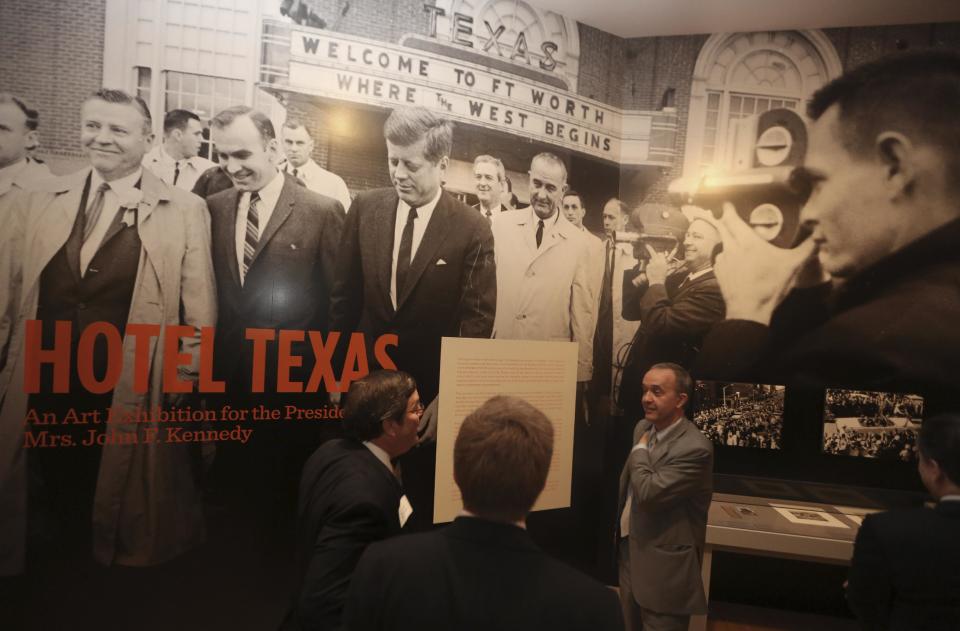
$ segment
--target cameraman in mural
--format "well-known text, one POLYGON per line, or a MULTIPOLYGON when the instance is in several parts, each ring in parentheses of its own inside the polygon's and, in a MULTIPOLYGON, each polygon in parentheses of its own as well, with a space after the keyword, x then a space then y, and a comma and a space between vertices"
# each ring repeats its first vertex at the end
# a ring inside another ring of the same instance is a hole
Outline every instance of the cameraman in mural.
POLYGON ((667 361, 688 367, 692 365, 707 333, 724 316, 724 302, 712 266, 719 249, 720 239, 716 227, 699 218, 690 223, 679 210, 669 205, 647 203, 635 210, 630 220, 641 232, 635 246, 638 262, 637 266, 623 275, 623 314, 625 319, 641 321, 629 351, 621 383, 619 402, 629 421, 642 416, 641 392, 638 386, 643 374, 655 363, 667 361))
POLYGON ((758 376, 820 386, 832 384, 947 394, 955 393, 960 371, 960 329, 955 325, 960 315, 960 177, 960 128, 955 117, 960 109, 960 57, 956 53, 928 51, 885 58, 852 70, 815 92, 808 109, 813 120, 805 165, 799 170, 812 190, 799 218, 812 235, 794 249, 779 249, 759 238, 728 203, 718 224, 724 247, 715 270, 727 305, 726 321, 712 329, 698 363, 699 374, 758 376))

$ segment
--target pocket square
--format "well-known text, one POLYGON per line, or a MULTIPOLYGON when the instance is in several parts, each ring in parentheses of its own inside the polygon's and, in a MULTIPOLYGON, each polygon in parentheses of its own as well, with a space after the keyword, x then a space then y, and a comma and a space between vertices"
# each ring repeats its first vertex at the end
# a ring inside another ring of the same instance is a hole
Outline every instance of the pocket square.
POLYGON ((442 259, 438 259, 436 263, 436 266, 440 266, 447 265, 446 261, 441 258, 442 259))
POLYGON ((290 249, 294 250, 298 249, 297 248, 296 244, 290 244, 290 249))

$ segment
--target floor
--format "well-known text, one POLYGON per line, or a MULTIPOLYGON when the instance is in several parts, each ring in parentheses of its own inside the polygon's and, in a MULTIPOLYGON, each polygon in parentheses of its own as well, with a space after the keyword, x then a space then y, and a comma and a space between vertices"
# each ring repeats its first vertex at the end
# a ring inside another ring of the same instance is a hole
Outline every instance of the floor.
POLYGON ((711 602, 707 631, 855 631, 859 628, 854 620, 793 612, 719 602, 711 602))

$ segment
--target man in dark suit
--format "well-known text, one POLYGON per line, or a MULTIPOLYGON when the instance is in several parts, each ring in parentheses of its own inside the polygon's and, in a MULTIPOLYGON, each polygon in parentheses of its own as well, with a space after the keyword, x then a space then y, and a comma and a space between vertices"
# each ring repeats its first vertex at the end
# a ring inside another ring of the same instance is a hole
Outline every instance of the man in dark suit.
POLYGON ((286 630, 317 631, 340 628, 341 614, 353 571, 364 549, 371 543, 398 534, 409 516, 410 506, 402 492, 398 473, 392 462, 417 444, 417 432, 423 409, 414 381, 408 374, 394 371, 376 371, 352 384, 346 398, 343 426, 347 437, 326 442, 308 460, 300 483, 297 544, 297 578, 292 608, 283 625, 286 630))
POLYGON ((614 592, 541 552, 524 529, 526 517, 545 484, 553 449, 553 427, 545 415, 527 402, 511 397, 493 397, 464 420, 454 446, 454 476, 463 498, 464 512, 446 529, 373 544, 362 557, 353 578, 344 616, 346 629, 364 631, 396 629, 441 630, 615 630, 623 628, 614 592))
MULTIPOLYGON (((436 396, 438 392, 441 337, 450 336, 489 338, 492 332, 496 302, 496 277, 492 234, 487 219, 441 189, 452 146, 452 123, 423 108, 407 108, 394 110, 384 125, 389 171, 394 188, 359 193, 352 203, 345 225, 331 300, 330 330, 345 332, 360 331, 365 335, 369 352, 377 336, 396 333, 400 342, 390 353, 396 367, 414 376, 424 400, 430 403, 424 415, 431 435, 435 427, 436 396)), ((410 455, 425 461, 407 468, 407 487, 419 517, 432 515, 433 463, 428 447, 410 455)), ((378 366, 371 354, 370 367, 378 366)), ((338 351, 339 364, 345 353, 338 351)))
POLYGON ((689 223, 678 210, 669 206, 640 207, 634 222, 643 225, 643 234, 652 236, 662 233, 667 226, 682 239, 684 254, 680 262, 671 253, 654 247, 644 239, 642 254, 648 259, 641 273, 640 267, 624 274, 623 314, 626 319, 641 321, 629 353, 620 388, 620 403, 628 417, 635 418, 642 414, 641 394, 636 387, 650 366, 658 362, 673 362, 689 369, 695 361, 707 332, 724 317, 724 301, 713 270, 713 262, 718 252, 720 238, 716 228, 705 220, 698 219, 689 223))
MULTIPOLYGON (((227 108, 211 120, 221 164, 235 185, 208 198, 212 227, 212 252, 218 287, 218 320, 216 352, 217 375, 249 392, 253 346, 244 336, 247 328, 327 331, 329 300, 344 213, 343 207, 334 199, 314 193, 278 171, 279 148, 271 121, 263 114, 245 106, 227 108), (242 348, 241 361, 237 361, 237 347, 242 348)), ((308 342, 304 339, 294 343, 294 349, 303 349, 304 364, 291 372, 291 381, 307 382, 313 362, 308 342)), ((277 392, 275 361, 268 359, 265 392, 277 392)))
MULTIPOLYGON (((311 192, 277 170, 279 148, 270 119, 249 107, 237 106, 218 113, 211 122, 221 165, 235 186, 208 198, 212 231, 212 254, 217 283, 219 321, 215 336, 214 371, 217 378, 226 381, 228 402, 236 407, 261 403, 274 407, 293 402, 309 381, 316 356, 304 331, 327 332, 329 297, 344 211, 336 200, 311 192), (284 374, 278 368, 280 341, 267 342, 262 371, 254 368, 254 343, 246 337, 248 329, 295 330, 297 336, 289 346, 290 354, 302 359, 284 374), (254 375, 263 375, 260 384, 254 375)), ((284 517, 292 520, 296 485, 302 465, 326 431, 335 428, 331 423, 300 423, 282 428, 262 423, 257 425, 251 444, 223 444, 216 473, 226 478, 244 497, 251 496, 282 525, 284 517), (247 483, 236 484, 238 475, 247 483)))
POLYGON ((620 594, 627 629, 631 631, 687 631, 691 614, 706 614, 706 602, 701 576, 700 562, 706 534, 707 515, 712 495, 713 446, 684 414, 693 387, 689 374, 677 364, 659 363, 650 368, 643 378, 643 403, 646 417, 635 428, 634 445, 621 474, 619 489, 620 516, 618 546, 620 594))
POLYGON ((960 481, 960 415, 954 413, 936 416, 924 421, 919 434, 919 474, 925 486, 938 503, 934 508, 920 508, 874 514, 864 518, 856 539, 847 588, 848 603, 866 630, 914 631, 951 630, 960 628, 960 481))

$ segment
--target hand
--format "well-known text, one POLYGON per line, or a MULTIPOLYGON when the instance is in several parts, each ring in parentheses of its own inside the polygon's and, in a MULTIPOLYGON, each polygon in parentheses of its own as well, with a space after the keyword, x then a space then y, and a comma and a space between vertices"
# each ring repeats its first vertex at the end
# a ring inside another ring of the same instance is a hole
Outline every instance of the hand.
POLYGON ((659 284, 664 284, 669 272, 667 258, 666 254, 658 252, 648 245, 645 245, 650 255, 650 259, 646 267, 646 274, 649 281, 650 285, 659 284))
POLYGON ((645 272, 639 272, 631 281, 634 287, 640 287, 648 284, 648 280, 647 276, 645 272))
POLYGON ((420 424, 418 429, 419 441, 420 444, 435 440, 437 431, 438 419, 438 401, 439 397, 437 395, 425 409, 421 417, 420 424))
POLYGON ((647 447, 651 432, 650 428, 644 432, 638 441, 637 445, 643 447, 647 447))
POLYGON ((754 321, 764 325, 769 325, 774 310, 797 284, 803 271, 805 281, 811 274, 811 258, 816 258, 816 246, 812 239, 808 239, 795 248, 788 250, 775 247, 758 236, 751 227, 740 218, 732 204, 724 203, 722 219, 713 222, 723 241, 723 250, 718 256, 714 266, 714 270, 726 304, 726 319, 738 319, 754 321))

